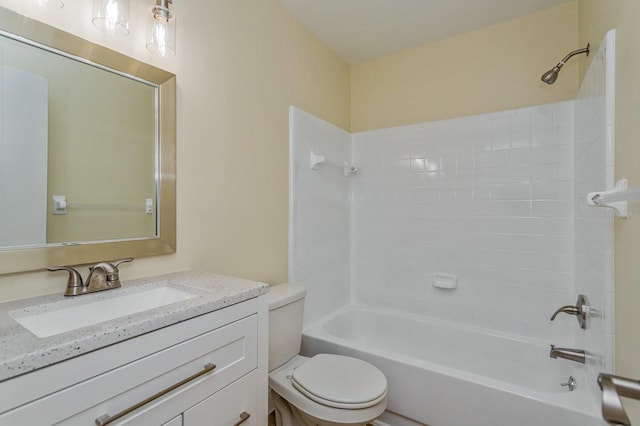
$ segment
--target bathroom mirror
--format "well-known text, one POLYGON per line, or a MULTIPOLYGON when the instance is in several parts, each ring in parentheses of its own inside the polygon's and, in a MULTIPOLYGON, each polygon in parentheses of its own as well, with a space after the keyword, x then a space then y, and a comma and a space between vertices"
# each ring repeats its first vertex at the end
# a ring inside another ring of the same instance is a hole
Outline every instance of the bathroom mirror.
POLYGON ((176 94, 175 75, 0 7, 0 273, 27 271, 60 264, 73 265, 126 257, 139 257, 175 252, 175 192, 176 94))

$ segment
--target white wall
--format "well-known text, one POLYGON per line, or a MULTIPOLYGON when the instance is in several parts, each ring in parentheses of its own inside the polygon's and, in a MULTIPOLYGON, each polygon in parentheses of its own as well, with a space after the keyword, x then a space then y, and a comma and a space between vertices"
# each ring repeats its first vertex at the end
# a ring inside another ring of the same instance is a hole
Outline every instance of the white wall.
POLYGON ((349 134, 293 107, 291 137, 292 162, 290 279, 309 288, 306 308, 307 324, 349 302, 359 303, 450 320, 562 345, 575 344, 576 318, 560 317, 552 324, 548 318, 557 307, 575 302, 573 271, 573 158, 574 102, 561 103, 353 134, 351 138, 351 161, 358 166, 358 173, 346 179, 338 167, 321 166, 316 172, 309 168, 309 154, 311 150, 339 163, 348 158, 349 134), (458 289, 452 290, 435 289, 431 284, 434 271, 457 275, 458 289), (350 225, 345 221, 350 211, 350 225))
POLYGON ((574 101, 353 134, 351 138, 351 160, 359 167, 358 174, 346 179, 339 168, 322 166, 316 172, 309 168, 309 151, 325 155, 338 163, 348 158, 349 134, 294 107, 291 111, 291 181, 290 278, 310 289, 307 301, 307 324, 349 302, 359 303, 460 322, 565 346, 584 342, 574 317, 560 315, 553 324, 548 319, 557 307, 575 302, 573 270, 574 257, 573 180, 574 101), (450 291, 432 287, 433 272, 456 274, 459 288, 450 291), (350 227, 344 220, 351 212, 350 227))
POLYGON ((501 332, 542 339, 565 346, 573 342, 554 340, 554 336, 567 336, 575 327, 575 319, 560 318, 552 325, 548 318, 556 308, 574 299, 572 267, 572 181, 573 101, 354 134, 352 159, 361 169, 353 180, 352 235, 352 282, 355 302, 471 324, 501 332), (458 277, 458 289, 444 290, 432 287, 433 272, 453 274, 458 277))
POLYGON ((290 107, 290 205, 289 280, 307 288, 304 323, 307 325, 350 302, 350 261, 349 257, 350 243, 349 227, 350 215, 350 177, 345 177, 343 169, 337 166, 350 158, 350 134, 345 131, 295 107, 290 107), (315 171, 310 168, 310 151, 323 156, 332 163, 320 164, 315 171))

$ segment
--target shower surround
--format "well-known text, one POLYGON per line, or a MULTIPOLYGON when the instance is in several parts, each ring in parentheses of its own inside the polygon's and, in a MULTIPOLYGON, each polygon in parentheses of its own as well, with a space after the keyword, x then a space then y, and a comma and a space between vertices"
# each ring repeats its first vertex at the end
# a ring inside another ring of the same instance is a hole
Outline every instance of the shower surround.
MULTIPOLYGON (((581 391, 589 387, 591 409, 599 403, 600 393, 595 380, 598 372, 613 372, 613 214, 607 209, 586 206, 585 194, 613 187, 613 133, 614 35, 612 31, 596 54, 576 100, 533 107, 351 134, 292 106, 290 110, 290 244, 289 279, 306 287, 305 326, 310 332, 304 339, 321 349, 313 332, 344 307, 373 311, 394 312, 479 330, 489 336, 501 336, 541 346, 553 345, 587 350, 586 366, 563 360, 551 360, 559 365, 582 369, 581 391), (588 330, 580 330, 575 317, 561 314, 551 323, 550 316, 559 306, 575 304, 578 293, 585 293, 594 309, 588 330), (315 170, 310 169, 310 151, 329 159, 315 170), (357 165, 357 173, 347 177, 340 165, 345 161, 357 165), (449 289, 434 287, 438 273, 448 278, 449 289)), ((417 365, 434 360, 416 360, 417 365)))
MULTIPOLYGON (((340 307, 351 303, 396 310, 480 326, 495 331, 547 340, 574 335, 575 318, 560 317, 552 324, 548 319, 557 307, 575 302, 572 266, 573 238, 573 173, 574 101, 366 132, 351 135, 292 106, 292 206, 290 279, 309 288, 307 325, 340 307), (335 163, 347 160, 359 166, 357 174, 346 178, 340 168, 326 164, 313 171, 309 166, 309 151, 324 155, 335 163), (434 272, 457 276, 457 288, 450 290, 432 287, 434 272)), ((566 346, 577 342, 563 339, 550 341, 566 346)))
POLYGON ((554 340, 554 336, 570 336, 575 326, 575 318, 560 318, 552 325, 548 319, 557 307, 571 303, 575 297, 572 270, 573 127, 574 102, 564 103, 354 134, 352 142, 352 159, 362 171, 352 180, 352 230, 351 270, 353 302, 382 307, 483 327, 494 331, 542 339, 565 346, 576 343, 554 340), (457 276, 457 288, 450 290, 432 286, 434 272, 457 276))

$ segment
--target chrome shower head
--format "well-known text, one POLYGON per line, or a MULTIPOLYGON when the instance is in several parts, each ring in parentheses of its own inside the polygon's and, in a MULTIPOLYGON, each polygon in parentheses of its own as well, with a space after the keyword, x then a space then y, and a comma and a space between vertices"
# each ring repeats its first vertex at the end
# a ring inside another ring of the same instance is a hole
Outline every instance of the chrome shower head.
POLYGON ((548 71, 542 75, 541 80, 546 83, 549 84, 553 84, 556 80, 558 76, 561 66, 555 66, 554 68, 548 71))
POLYGON ((567 55, 555 66, 550 70, 546 72, 541 76, 541 80, 546 83, 550 85, 554 83, 557 79, 560 70, 564 65, 572 56, 583 53, 585 53, 588 57, 590 49, 590 44, 587 44, 586 48, 576 50, 571 52, 567 55))

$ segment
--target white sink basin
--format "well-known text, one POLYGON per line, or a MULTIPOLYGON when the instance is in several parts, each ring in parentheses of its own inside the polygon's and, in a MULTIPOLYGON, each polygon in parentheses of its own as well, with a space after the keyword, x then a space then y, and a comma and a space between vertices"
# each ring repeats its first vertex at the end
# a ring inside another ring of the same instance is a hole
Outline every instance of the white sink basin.
MULTIPOLYGON (((11 316, 20 324, 38 337, 47 337, 93 325, 102 322, 133 314, 196 297, 196 294, 170 287, 165 286, 134 293, 129 293, 119 296, 101 300, 85 303, 80 300, 71 300, 53 303, 42 307, 43 312, 33 314, 23 315, 21 311, 10 312, 11 316)), ((89 296, 76 296, 80 297, 91 297, 89 296)))

